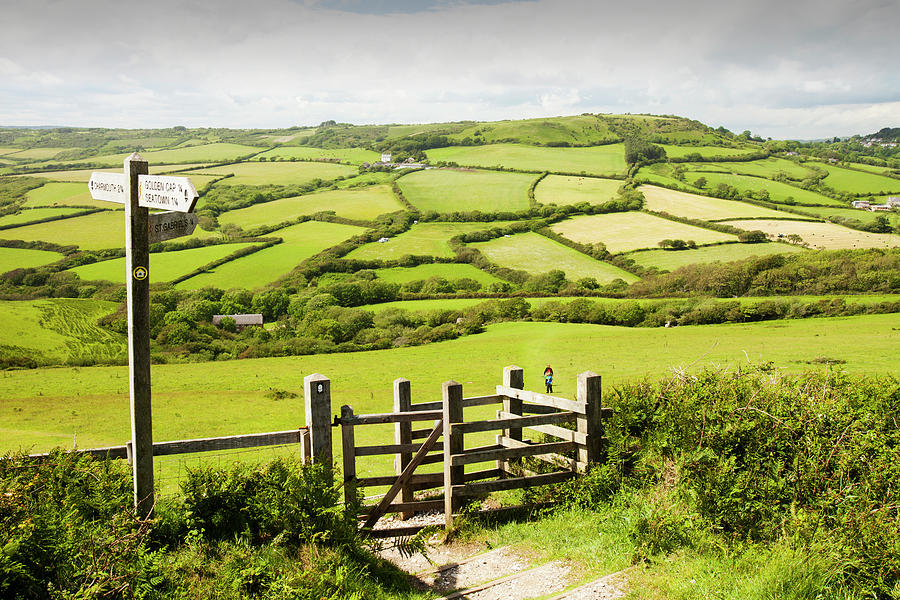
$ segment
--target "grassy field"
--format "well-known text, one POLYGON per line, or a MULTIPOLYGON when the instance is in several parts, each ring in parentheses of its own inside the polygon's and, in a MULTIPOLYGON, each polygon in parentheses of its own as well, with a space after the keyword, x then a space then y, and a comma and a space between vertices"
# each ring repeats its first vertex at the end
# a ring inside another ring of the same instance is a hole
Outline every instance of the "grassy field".
POLYGON ((478 211, 485 212, 514 211, 525 210, 529 207, 528 190, 535 179, 535 175, 461 169, 430 169, 415 172, 401 178, 397 182, 405 197, 412 205, 424 212, 433 211, 441 213, 478 211))
MULTIPOLYGON (((845 203, 820 194, 787 184, 756 177, 718 173, 704 173, 701 175, 707 179, 706 190, 713 190, 721 183, 729 185, 743 192, 750 190, 754 192, 764 190, 768 192, 770 201, 777 203, 790 203, 789 199, 793 199, 794 203, 800 205, 822 205, 845 206, 845 203)), ((686 177, 693 182, 694 177, 686 177)))
POLYGON ((303 215, 310 215, 324 211, 334 211, 337 216, 359 220, 371 220, 381 214, 403 210, 403 206, 394 196, 390 187, 386 185, 377 185, 364 188, 347 190, 334 190, 281 199, 223 213, 218 219, 221 224, 234 223, 246 229, 255 226, 276 224, 291 220, 303 215))
MULTIPOLYGON (((141 156, 152 165, 187 163, 211 163, 231 161, 257 154, 263 149, 237 144, 217 142, 209 144, 201 144, 154 151, 141 151, 141 156)), ((122 166, 124 159, 131 153, 122 153, 69 161, 67 163, 89 163, 100 166, 122 166)))
MULTIPOLYGON (((155 282, 167 282, 186 274, 199 267, 226 256, 242 248, 254 245, 249 243, 216 245, 190 249, 150 254, 150 281, 155 282)), ((80 266, 72 269, 82 280, 104 280, 116 282, 123 281, 125 270, 125 257, 80 266)))
POLYGON ((55 148, 36 148, 21 150, 13 150, 5 154, 6 157, 21 160, 29 159, 36 160, 46 160, 51 159, 61 152, 68 149, 66 148, 59 147, 55 148))
POLYGON ((363 228, 348 225, 315 221, 310 221, 275 231, 269 235, 283 238, 284 242, 226 263, 209 272, 198 275, 176 285, 177 289, 196 289, 206 286, 212 286, 224 289, 239 287, 251 289, 271 283, 288 272, 305 259, 325 249, 362 232, 363 228))
POLYGON ((760 256, 774 254, 800 252, 805 249, 794 245, 778 243, 758 243, 752 244, 736 243, 702 247, 696 249, 675 251, 665 250, 658 250, 640 251, 628 254, 628 258, 632 259, 639 265, 643 267, 655 267, 661 270, 670 271, 689 264, 734 261, 754 256, 760 256))
POLYGON ((529 232, 508 237, 498 238, 485 242, 470 244, 478 249, 491 261, 501 266, 524 270, 533 273, 547 272, 553 269, 564 270, 568 279, 573 281, 585 277, 593 277, 599 282, 603 283, 621 279, 629 283, 638 280, 634 275, 607 263, 601 262, 550 239, 533 232, 529 232))
POLYGON ((354 164, 371 163, 380 160, 380 153, 360 148, 325 149, 306 147, 286 147, 282 146, 262 153, 258 157, 270 160, 274 158, 287 159, 314 160, 329 159, 354 164))
POLYGON ((349 166, 330 163, 312 162, 288 162, 278 163, 256 162, 247 162, 206 169, 201 173, 216 175, 234 174, 234 176, 224 180, 218 184, 230 186, 239 185, 279 185, 302 184, 318 179, 329 180, 339 177, 351 176, 358 173, 357 169, 349 166))
POLYGON ((639 190, 645 195, 645 208, 652 211, 669 213, 673 215, 687 218, 709 220, 718 220, 730 218, 755 217, 766 217, 781 218, 784 213, 742 202, 707 197, 650 185, 642 185, 639 190))
POLYGON ((514 139, 521 143, 530 144, 544 144, 556 142, 566 142, 574 144, 593 144, 618 140, 617 136, 609 130, 607 125, 591 114, 565 117, 544 118, 474 124, 448 137, 458 141, 467 137, 475 138, 477 132, 486 143, 496 143, 502 140, 514 139))
POLYGON ((19 268, 32 268, 48 264, 53 263, 63 258, 62 254, 55 252, 30 249, 12 248, 0 247, 0 273, 4 273, 19 268))
POLYGON ((449 245, 449 241, 452 237, 465 233, 506 226, 509 222, 469 223, 430 222, 413 225, 410 230, 392 238, 386 243, 375 242, 362 246, 348 254, 346 258, 361 259, 382 259, 387 260, 398 259, 405 255, 423 255, 441 257, 453 257, 454 254, 449 245))
POLYGON ((451 147, 428 150, 426 154, 432 162, 442 161, 453 162, 463 166, 502 167, 539 172, 546 171, 560 173, 578 173, 606 176, 624 173, 626 167, 623 144, 614 144, 585 148, 546 148, 516 144, 501 144, 461 147, 451 147))
MULTIPOLYGON (((14 214, 5 215, 0 218, 0 226, 4 226, 17 225, 49 218, 64 216, 79 211, 79 208, 65 207, 39 207, 37 208, 29 208, 14 214)), ((107 203, 110 207, 115 205, 107 203)))
POLYGON ((502 280, 469 264, 458 264, 436 263, 434 264, 425 264, 410 268, 397 267, 376 270, 377 277, 389 282, 402 284, 407 282, 427 279, 433 277, 440 277, 450 280, 465 278, 471 278, 485 286, 502 280))
POLYGON ((864 223, 872 223, 880 216, 887 218, 889 223, 895 227, 900 225, 900 215, 896 212, 878 212, 849 208, 813 207, 802 207, 803 211, 817 215, 823 218, 827 218, 833 216, 858 220, 864 223))
MULTIPOLYGON (((706 163, 691 163, 687 165, 690 171, 702 171, 727 172, 769 178, 773 178, 781 173, 791 179, 802 180, 812 174, 812 170, 790 160, 773 157, 751 161, 706 163)), ((692 182, 697 176, 686 176, 692 182)))
POLYGON ((0 231, 0 239, 12 239, 30 241, 41 240, 54 242, 63 245, 75 245, 84 250, 92 250, 124 247, 124 211, 116 210, 95 213, 83 216, 14 228, 0 231))
POLYGON ((82 182, 86 184, 89 180, 92 173, 96 171, 122 173, 121 162, 118 169, 113 168, 97 169, 58 170, 32 173, 20 176, 39 177, 43 177, 51 181, 66 182, 82 182))
POLYGON ((594 205, 602 204, 616 197, 619 189, 622 185, 622 181, 618 180, 587 177, 549 175, 539 182, 534 191, 536 202, 543 204, 572 205, 582 202, 587 202, 594 205))
POLYGON ((822 183, 836 190, 859 194, 879 194, 900 193, 900 180, 876 174, 847 169, 824 163, 816 162, 816 166, 827 171, 828 175, 823 179, 822 183))
POLYGON ((894 247, 900 247, 900 236, 893 234, 876 234, 854 230, 831 223, 824 223, 793 221, 765 220, 738 220, 724 222, 739 228, 749 230, 761 230, 771 236, 797 234, 812 248, 821 249, 883 248, 894 247))
POLYGON ((646 248, 656 248, 659 241, 669 239, 693 240, 700 245, 726 241, 737 241, 735 235, 718 232, 676 222, 640 212, 625 212, 574 217, 553 225, 552 230, 574 241, 587 244, 602 242, 612 254, 646 248))
POLYGON ((870 165, 863 163, 853 163, 850 165, 854 168, 863 170, 878 174, 884 174, 891 173, 897 171, 897 169, 890 167, 878 166, 874 165, 870 165))
MULTIPOLYGON (((352 405, 357 413, 388 411, 392 405, 392 381, 399 376, 411 379, 413 402, 439 400, 441 383, 452 378, 463 383, 465 396, 493 393, 505 365, 517 365, 525 369, 525 388, 538 390, 544 365, 553 364, 557 394, 573 398, 576 374, 589 369, 601 374, 607 395, 613 386, 645 377, 660 377, 679 367, 695 372, 705 367, 734 368, 752 361, 768 360, 792 372, 813 368, 807 362, 821 356, 848 361, 841 366, 850 373, 898 373, 894 353, 900 341, 896 314, 746 324, 645 329, 550 323, 506 323, 490 326, 485 333, 438 344, 371 352, 152 366, 155 441, 291 429, 303 424, 302 376, 322 372, 332 380, 332 414, 343 404, 352 405), (301 398, 276 400, 265 395, 272 389, 298 392, 301 398)), ((80 448, 124 443, 130 436, 127 367, 89 367, 0 372, 2 450, 28 447, 40 452, 58 445, 70 448, 75 431, 80 448)), ((391 426, 358 428, 357 444, 392 443, 391 426)), ((361 472, 370 473, 380 466, 361 462, 361 472)))
MULTIPOLYGON (((84 299, 46 299, 29 301, 0 301, 0 312, 5 324, 0 330, 0 356, 5 358, 28 356, 41 360, 64 361, 69 358, 88 357, 104 361, 124 358, 126 337, 96 326, 97 319, 115 311, 118 305, 112 302, 84 299)), ((5 393, 0 395, 2 408, 11 396, 5 393)), ((6 422, 0 417, 0 423, 6 422)), ((7 372, 0 376, 5 377, 7 372)))
POLYGON ((753 154, 760 151, 756 148, 730 148, 715 146, 687 146, 664 144, 659 144, 666 152, 667 158, 682 158, 691 154, 697 153, 704 158, 739 156, 753 154))
POLYGON ((26 195, 25 207, 66 206, 81 206, 105 208, 111 208, 116 206, 109 202, 92 199, 86 183, 75 183, 51 182, 40 187, 29 191, 26 195))

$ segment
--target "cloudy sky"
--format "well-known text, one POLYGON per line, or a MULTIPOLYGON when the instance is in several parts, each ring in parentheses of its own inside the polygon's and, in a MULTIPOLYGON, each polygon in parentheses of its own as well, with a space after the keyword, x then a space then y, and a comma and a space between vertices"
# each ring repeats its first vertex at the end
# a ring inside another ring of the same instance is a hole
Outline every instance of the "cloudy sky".
POLYGON ((872 132, 886 126, 900 126, 900 0, 637 0, 614 2, 603 0, 151 0, 0 0, 0 125, 285 127, 318 123, 328 119, 357 123, 419 122, 510 119, 591 112, 678 114, 739 132, 748 129, 764 137, 804 139, 872 132))

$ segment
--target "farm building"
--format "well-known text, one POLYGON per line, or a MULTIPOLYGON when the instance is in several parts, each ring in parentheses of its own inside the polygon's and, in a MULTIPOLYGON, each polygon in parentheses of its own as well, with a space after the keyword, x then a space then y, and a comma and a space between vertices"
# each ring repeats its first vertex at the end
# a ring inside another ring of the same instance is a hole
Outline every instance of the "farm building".
POLYGON ((256 314, 243 314, 221 315, 214 315, 212 319, 213 325, 219 325, 223 318, 227 317, 234 320, 238 330, 251 326, 263 326, 263 314, 256 314))
POLYGON ((870 202, 866 201, 854 201, 852 202, 852 206, 853 208, 864 209, 868 209, 870 205, 870 202))
POLYGON ((900 196, 889 196, 886 201, 887 205, 893 208, 900 208, 900 196))

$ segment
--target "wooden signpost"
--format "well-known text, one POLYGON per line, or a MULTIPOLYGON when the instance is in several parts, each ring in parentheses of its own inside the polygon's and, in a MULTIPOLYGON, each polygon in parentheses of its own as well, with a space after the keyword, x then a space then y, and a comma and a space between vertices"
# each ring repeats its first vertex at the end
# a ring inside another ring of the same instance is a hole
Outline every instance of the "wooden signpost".
POLYGON ((134 503, 139 517, 150 517, 155 503, 154 490, 150 362, 149 292, 150 273, 149 266, 149 244, 191 234, 196 226, 196 216, 192 214, 198 195, 190 180, 183 177, 148 175, 149 164, 140 155, 134 153, 124 160, 124 174, 96 172, 92 174, 88 185, 93 199, 125 204, 126 283, 128 304, 128 330, 129 384, 132 434, 131 451, 134 486, 134 503), (174 212, 149 215, 149 208, 170 210, 174 212))

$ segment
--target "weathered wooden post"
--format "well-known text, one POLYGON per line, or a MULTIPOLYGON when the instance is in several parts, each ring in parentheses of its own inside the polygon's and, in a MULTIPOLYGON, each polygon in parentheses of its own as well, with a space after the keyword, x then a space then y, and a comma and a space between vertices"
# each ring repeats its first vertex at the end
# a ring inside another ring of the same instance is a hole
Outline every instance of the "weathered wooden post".
POLYGON ((462 385, 453 380, 445 382, 442 387, 444 442, 444 481, 445 523, 447 530, 453 527, 453 512, 457 505, 453 493, 453 486, 464 483, 464 466, 452 466, 452 455, 462 453, 464 448, 463 434, 454 431, 452 423, 463 423, 463 394, 462 385))
MULTIPOLYGON (((518 389, 524 389, 524 370, 516 366, 508 366, 503 369, 503 386, 518 389)), ((506 413, 521 416, 522 412, 523 403, 521 399, 505 397, 502 402, 503 410, 506 413)), ((522 441, 522 428, 512 428, 502 430, 502 435, 509 438, 522 441)), ((506 476, 506 461, 501 459, 497 461, 496 468, 500 470, 501 474, 501 478, 506 476)))
POLYGON ((346 422, 354 416, 352 406, 344 405, 341 409, 342 457, 343 463, 344 491, 345 504, 350 505, 355 501, 356 487, 355 446, 355 439, 354 424, 346 422))
POLYGON ((577 376, 577 389, 576 400, 585 403, 585 413, 576 417, 577 431, 586 435, 585 445, 578 447, 578 457, 577 468, 582 471, 591 463, 599 461, 603 434, 601 396, 602 391, 601 376, 591 371, 584 371, 577 376))
MULTIPOLYGON (((407 412, 411 410, 411 393, 410 380, 403 378, 398 378, 393 381, 394 407, 394 412, 407 412)), ((394 443, 398 445, 407 445, 412 443, 412 422, 395 422, 394 443)), ((402 452, 395 455, 395 470, 398 476, 402 473, 412 458, 412 452, 402 452)), ((412 485, 407 484, 400 489, 400 502, 405 503, 414 501, 412 485)), ((401 519, 406 520, 413 516, 413 511, 401 511, 401 519)))
POLYGON ((328 467, 332 466, 331 402, 330 387, 330 380, 323 375, 316 373, 304 377, 305 407, 306 424, 310 432, 311 457, 313 463, 326 463, 328 467))

